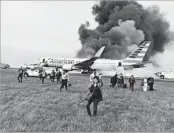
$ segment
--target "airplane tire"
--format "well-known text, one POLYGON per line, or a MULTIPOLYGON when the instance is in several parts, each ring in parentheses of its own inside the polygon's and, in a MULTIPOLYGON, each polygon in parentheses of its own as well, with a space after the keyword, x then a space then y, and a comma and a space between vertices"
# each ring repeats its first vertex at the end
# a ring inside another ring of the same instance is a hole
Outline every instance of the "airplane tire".
POLYGON ((160 78, 163 79, 164 79, 164 75, 161 75, 160 78))

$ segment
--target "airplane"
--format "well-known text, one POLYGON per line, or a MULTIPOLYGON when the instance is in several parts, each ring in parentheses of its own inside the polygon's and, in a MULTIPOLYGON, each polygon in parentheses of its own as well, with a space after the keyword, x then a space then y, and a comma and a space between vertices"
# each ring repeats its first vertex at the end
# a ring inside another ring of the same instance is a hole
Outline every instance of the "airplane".
POLYGON ((10 65, 8 64, 0 63, 0 68, 5 69, 9 69, 10 67, 10 65))
POLYGON ((125 69, 132 69, 137 68, 146 67, 147 62, 144 62, 143 60, 146 53, 151 43, 151 41, 144 41, 139 47, 138 49, 137 49, 129 55, 126 59, 122 60, 103 59, 101 58, 100 57, 103 52, 105 48, 105 46, 101 47, 101 48, 93 57, 89 59, 85 58, 81 59, 83 58, 42 58, 40 59, 40 63, 42 63, 44 67, 55 67, 60 68, 63 70, 69 71, 78 70, 82 70, 81 73, 84 74, 92 72, 94 70, 101 71, 99 72, 106 71, 116 71, 116 66, 117 66, 119 62, 121 62, 125 69))

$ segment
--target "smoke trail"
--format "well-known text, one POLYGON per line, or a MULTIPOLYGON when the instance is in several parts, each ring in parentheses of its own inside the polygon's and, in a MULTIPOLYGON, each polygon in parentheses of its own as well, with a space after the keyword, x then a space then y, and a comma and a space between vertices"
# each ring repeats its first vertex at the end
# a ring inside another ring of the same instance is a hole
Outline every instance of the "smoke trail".
POLYGON ((166 45, 166 49, 165 47, 164 53, 160 54, 162 53, 159 53, 152 57, 151 58, 152 61, 154 66, 157 67, 162 70, 174 70, 174 58, 171 57, 173 57, 174 47, 174 41, 172 41, 166 45))
POLYGON ((157 78, 154 74, 155 72, 166 71, 174 71, 174 58, 170 58, 173 57, 174 47, 174 41, 169 42, 171 43, 166 44, 166 47, 163 53, 158 53, 150 58, 150 59, 152 62, 152 63, 147 65, 147 67, 143 68, 139 68, 127 71, 126 72, 127 75, 129 76, 133 74, 134 76, 139 77, 147 77, 152 76, 156 78, 157 78))
POLYGON ((95 16, 96 23, 98 21, 98 26, 93 30, 89 29, 89 22, 86 22, 86 24, 82 24, 79 28, 79 38, 81 42, 82 46, 81 50, 77 54, 78 57, 84 57, 91 56, 105 44, 106 48, 102 56, 102 57, 106 58, 115 59, 122 59, 126 57, 131 52, 136 48, 135 44, 140 45, 138 44, 144 40, 147 40, 152 42, 151 50, 149 50, 145 59, 146 61, 149 57, 154 55, 159 52, 163 52, 164 50, 165 44, 169 42, 169 24, 164 18, 163 14, 161 14, 159 8, 155 6, 150 8, 146 9, 136 1, 100 1, 100 3, 93 6, 92 8, 92 12, 95 16))

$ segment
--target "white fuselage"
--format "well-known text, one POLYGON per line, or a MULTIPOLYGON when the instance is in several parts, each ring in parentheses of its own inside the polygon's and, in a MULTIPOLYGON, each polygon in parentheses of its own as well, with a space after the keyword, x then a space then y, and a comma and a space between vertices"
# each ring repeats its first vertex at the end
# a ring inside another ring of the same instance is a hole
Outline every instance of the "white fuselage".
MULTIPOLYGON (((102 71, 102 70, 107 71, 115 71, 116 69, 117 64, 118 66, 118 62, 122 62, 124 60, 118 60, 102 59, 98 59, 96 60, 95 60, 92 66, 91 67, 91 68, 102 71)), ((73 65, 84 61, 88 59, 86 58, 82 58, 84 59, 78 58, 56 58, 58 59, 54 58, 49 58, 46 60, 49 67, 58 67, 60 68, 64 66, 62 65, 73 65)), ((127 64, 122 64, 125 65, 129 65, 127 64)))

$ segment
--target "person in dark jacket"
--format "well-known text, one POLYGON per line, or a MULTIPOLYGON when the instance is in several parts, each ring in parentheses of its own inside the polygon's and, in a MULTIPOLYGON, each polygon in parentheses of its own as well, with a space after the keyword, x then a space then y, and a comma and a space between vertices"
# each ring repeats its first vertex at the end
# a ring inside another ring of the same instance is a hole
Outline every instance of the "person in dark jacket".
POLYGON ((22 70, 25 72, 23 72, 23 76, 26 80, 27 78, 26 79, 27 75, 27 69, 26 68, 22 70))
POLYGON ((17 78, 19 83, 22 83, 22 79, 24 71, 22 67, 18 70, 19 72, 18 78, 17 78))
POLYGON ((52 70, 50 78, 52 82, 54 82, 55 76, 55 72, 56 71, 52 70))
POLYGON ((39 72, 39 79, 42 80, 42 73, 43 69, 40 69, 39 72))
POLYGON ((134 88, 134 84, 136 83, 135 79, 133 75, 131 75, 131 77, 129 79, 130 88, 133 92, 134 88))
POLYGON ((61 74, 60 70, 57 69, 56 72, 57 83, 60 82, 61 82, 61 74))
POLYGON ((90 106, 92 102, 94 106, 92 107, 94 107, 93 110, 93 114, 95 117, 97 114, 97 107, 99 102, 103 100, 103 98, 101 90, 98 84, 99 83, 99 79, 96 75, 93 79, 93 83, 94 82, 90 87, 89 89, 88 89, 90 93, 88 93, 92 96, 88 99, 86 100, 88 100, 87 103, 86 107, 88 115, 91 116, 93 116, 91 115, 90 106))
POLYGON ((155 89, 153 88, 154 82, 154 78, 152 77, 150 77, 146 80, 148 81, 149 91, 153 91, 155 89))
POLYGON ((111 87, 114 88, 117 82, 117 74, 115 74, 112 78, 111 76, 110 83, 110 89, 111 87))

